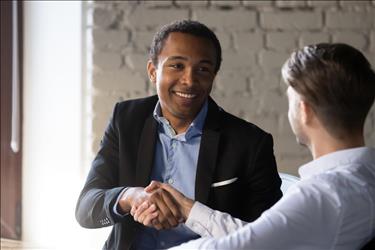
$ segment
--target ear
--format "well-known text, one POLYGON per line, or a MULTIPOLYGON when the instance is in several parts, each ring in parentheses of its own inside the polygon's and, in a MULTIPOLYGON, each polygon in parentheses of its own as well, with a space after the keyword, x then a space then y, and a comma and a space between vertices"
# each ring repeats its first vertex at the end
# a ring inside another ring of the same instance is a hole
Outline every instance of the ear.
POLYGON ((313 109, 312 108, 310 104, 303 100, 300 100, 299 104, 300 108, 300 114, 302 123, 305 124, 305 125, 310 123, 313 119, 315 114, 313 109))
POLYGON ((150 81, 155 84, 156 82, 156 69, 157 71, 156 67, 151 60, 148 60, 147 65, 147 70, 150 81))

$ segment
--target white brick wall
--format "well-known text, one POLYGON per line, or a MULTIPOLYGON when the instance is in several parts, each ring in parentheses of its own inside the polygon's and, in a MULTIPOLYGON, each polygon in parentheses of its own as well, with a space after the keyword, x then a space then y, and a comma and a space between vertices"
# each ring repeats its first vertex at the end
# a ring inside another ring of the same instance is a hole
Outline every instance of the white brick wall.
MULTIPOLYGON (((146 76, 146 66, 148 49, 155 31, 164 24, 176 19, 188 18, 201 21, 216 31, 223 48, 223 61, 222 68, 216 79, 212 94, 213 98, 226 110, 258 125, 274 135, 275 153, 280 171, 295 173, 299 165, 311 159, 307 150, 297 144, 288 124, 287 113, 287 100, 284 93, 285 87, 280 78, 280 68, 293 49, 309 44, 320 42, 346 42, 362 50, 375 67, 375 1, 244 1, 198 1, 172 0, 170 1, 99 1, 88 5, 87 15, 92 17, 87 27, 88 32, 92 34, 92 50, 88 51, 93 65, 88 65, 90 84, 86 99, 91 100, 90 114, 85 117, 90 117, 92 124, 90 138, 92 142, 92 155, 97 150, 99 142, 115 102, 149 95, 156 92, 146 76)), ((364 127, 367 145, 375 146, 375 107, 373 107, 364 127)))

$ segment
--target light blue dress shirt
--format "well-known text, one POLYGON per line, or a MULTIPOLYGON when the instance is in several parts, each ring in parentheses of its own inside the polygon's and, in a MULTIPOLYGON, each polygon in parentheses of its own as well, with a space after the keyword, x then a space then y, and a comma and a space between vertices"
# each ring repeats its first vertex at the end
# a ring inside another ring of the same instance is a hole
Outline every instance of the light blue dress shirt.
MULTIPOLYGON (((155 180, 169 184, 191 199, 195 199, 195 182, 198 157, 200 145, 203 126, 206 118, 208 106, 207 100, 198 114, 185 133, 177 134, 171 126, 168 120, 163 117, 161 111, 160 102, 157 103, 153 114, 158 124, 158 133, 153 170, 152 168, 151 180, 155 180)), ((189 240, 198 238, 199 236, 182 224, 175 228, 167 230, 158 230, 151 228, 146 228, 140 232, 136 238, 135 243, 136 249, 162 249, 171 247, 180 244, 189 240)))

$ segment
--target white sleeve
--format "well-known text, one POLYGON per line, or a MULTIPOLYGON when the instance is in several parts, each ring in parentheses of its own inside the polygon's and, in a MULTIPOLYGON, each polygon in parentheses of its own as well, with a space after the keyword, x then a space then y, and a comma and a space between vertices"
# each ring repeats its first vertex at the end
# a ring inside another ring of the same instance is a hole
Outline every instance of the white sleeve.
POLYGON ((190 212, 187 220, 185 224, 193 231, 203 237, 214 237, 216 238, 225 236, 232 232, 237 230, 248 223, 238 219, 237 219, 226 213, 221 212, 210 208, 198 202, 195 202, 190 212))
MULTIPOLYGON (((203 212, 201 217, 195 218, 194 222, 201 220, 200 224, 204 228, 198 229, 199 233, 204 232, 206 237, 191 241, 174 248, 175 249, 287 249, 291 250, 300 249, 329 249, 334 240, 340 219, 336 208, 330 200, 316 192, 312 189, 308 190, 294 189, 294 192, 289 192, 271 208, 263 213, 256 221, 247 224, 230 234, 220 238, 207 237, 210 232, 218 227, 217 224, 225 226, 225 222, 216 222, 219 216, 215 216, 214 212, 207 213, 205 219, 203 212), (214 223, 215 227, 209 226, 210 223, 214 223)), ((237 223, 234 221, 229 223, 234 227, 237 223)), ((224 227, 219 232, 223 232, 228 229, 224 227)), ((192 213, 192 217, 197 216, 192 213)))

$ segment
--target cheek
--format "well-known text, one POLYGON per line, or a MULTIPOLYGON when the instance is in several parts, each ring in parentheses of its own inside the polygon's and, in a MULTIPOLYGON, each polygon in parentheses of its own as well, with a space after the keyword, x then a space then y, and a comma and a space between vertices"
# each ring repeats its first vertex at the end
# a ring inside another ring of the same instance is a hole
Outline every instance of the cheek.
POLYGON ((297 109, 296 104, 293 100, 289 102, 288 111, 288 118, 290 125, 294 131, 295 121, 296 123, 297 109))

